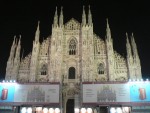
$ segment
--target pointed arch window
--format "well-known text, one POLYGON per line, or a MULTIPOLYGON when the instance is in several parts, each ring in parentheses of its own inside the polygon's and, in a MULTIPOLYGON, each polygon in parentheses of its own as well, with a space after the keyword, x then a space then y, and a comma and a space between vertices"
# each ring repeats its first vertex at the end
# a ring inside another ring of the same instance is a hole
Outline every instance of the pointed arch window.
POLYGON ((75 79, 75 68, 74 67, 70 67, 69 70, 69 74, 68 72, 69 76, 68 74, 68 79, 75 79))
POLYGON ((75 39, 71 39, 69 43, 69 55, 75 55, 76 53, 76 43, 75 39))
POLYGON ((104 66, 101 62, 98 66, 98 74, 104 74, 104 66))
POLYGON ((43 64, 41 68, 41 75, 47 75, 47 65, 45 64, 43 64))

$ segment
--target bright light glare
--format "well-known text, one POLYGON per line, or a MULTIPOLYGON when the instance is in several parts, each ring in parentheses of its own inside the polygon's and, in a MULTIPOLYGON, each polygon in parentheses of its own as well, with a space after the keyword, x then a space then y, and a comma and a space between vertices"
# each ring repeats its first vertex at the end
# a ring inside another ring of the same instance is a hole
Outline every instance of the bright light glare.
POLYGON ((85 108, 81 108, 81 113, 86 113, 86 109, 85 108))
POLYGON ((55 108, 55 113, 60 113, 60 109, 59 108, 55 108))
POLYGON ((126 112, 129 113, 129 107, 124 107, 123 106, 122 111, 126 113, 126 112))
POLYGON ((21 111, 22 113, 26 113, 26 111, 27 111, 25 107, 23 107, 21 111))
POLYGON ((116 112, 115 108, 111 108, 110 111, 110 113, 116 113, 116 112))
POLYGON ((27 109, 27 113, 32 113, 32 108, 31 107, 27 109))
POLYGON ((43 111, 43 113, 48 113, 48 109, 46 108, 44 108, 43 111))
POLYGON ((117 113, 122 113, 122 112, 121 108, 117 108, 116 112, 117 110, 117 113))
POLYGON ((52 108, 50 108, 49 111, 49 113, 54 113, 54 109, 52 108))
POLYGON ((75 108, 75 113, 79 113, 79 108, 75 108))
POLYGON ((87 113, 92 113, 92 109, 91 108, 87 108, 87 113))
POLYGON ((36 111, 39 112, 43 111, 42 110, 42 107, 36 107, 36 111))

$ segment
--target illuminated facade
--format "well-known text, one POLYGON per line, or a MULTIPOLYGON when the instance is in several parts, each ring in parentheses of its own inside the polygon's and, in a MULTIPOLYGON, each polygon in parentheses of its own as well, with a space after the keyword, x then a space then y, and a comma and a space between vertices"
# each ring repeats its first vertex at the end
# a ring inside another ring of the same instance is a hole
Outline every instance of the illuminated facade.
POLYGON ((52 34, 45 39, 41 44, 39 41, 40 35, 39 22, 35 35, 35 39, 33 42, 33 47, 32 52, 28 54, 25 58, 20 58, 21 42, 21 37, 18 42, 15 37, 11 49, 9 58, 7 62, 6 73, 5 80, 11 80, 9 79, 16 80, 22 82, 42 82, 63 81, 64 82, 68 80, 85 81, 124 81, 130 79, 128 78, 135 79, 141 79, 141 68, 140 61, 136 45, 133 34, 132 33, 131 40, 131 46, 127 35, 126 50, 127 48, 127 58, 125 58, 118 53, 113 49, 113 40, 111 36, 111 31, 107 20, 106 35, 105 41, 102 39, 93 32, 93 28, 92 17, 90 8, 88 14, 88 20, 86 20, 86 15, 84 9, 83 10, 82 19, 82 23, 80 23, 73 18, 64 24, 63 21, 63 13, 62 8, 60 13, 59 20, 57 13, 57 8, 56 10, 52 27, 52 34))
POLYGON ((21 36, 18 42, 16 37, 15 37, 10 51, 10 55, 7 62, 6 73, 5 80, 15 80, 18 82, 58 82, 62 83, 63 105, 65 109, 68 99, 75 99, 76 95, 79 95, 80 91, 80 87, 79 82, 93 82, 116 81, 127 81, 130 79, 142 79, 140 59, 138 53, 137 47, 132 33, 131 38, 131 45, 128 38, 128 34, 126 34, 126 48, 127 54, 126 58, 125 58, 115 51, 113 47, 113 40, 111 36, 111 31, 109 26, 108 19, 106 25, 106 35, 105 40, 98 36, 94 33, 93 28, 92 15, 89 7, 88 15, 87 16, 83 7, 82 19, 81 23, 74 19, 75 18, 70 19, 67 23, 64 23, 63 16, 63 9, 61 8, 59 17, 57 13, 57 7, 55 12, 54 19, 52 27, 52 34, 45 39, 42 43, 39 42, 40 34, 40 28, 39 21, 35 34, 35 38, 33 44, 32 52, 28 54, 25 58, 20 58, 21 42, 21 36))

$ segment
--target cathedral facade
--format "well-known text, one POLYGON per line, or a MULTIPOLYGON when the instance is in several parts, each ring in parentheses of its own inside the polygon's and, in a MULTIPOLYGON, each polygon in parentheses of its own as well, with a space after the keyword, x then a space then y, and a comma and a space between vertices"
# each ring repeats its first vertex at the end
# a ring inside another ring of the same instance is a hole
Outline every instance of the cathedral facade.
POLYGON ((105 40, 102 39, 94 33, 93 29, 92 16, 90 9, 89 10, 87 18, 83 8, 82 20, 82 24, 73 18, 66 23, 63 22, 63 12, 61 8, 60 16, 58 18, 57 9, 54 16, 54 21, 52 27, 52 34, 45 39, 42 43, 39 42, 40 34, 39 22, 37 28, 35 35, 35 40, 33 41, 33 45, 32 52, 28 54, 25 58, 20 58, 21 42, 21 37, 18 42, 15 37, 10 51, 10 55, 7 64, 6 71, 6 75, 5 79, 7 80, 11 79, 12 80, 16 80, 22 82, 52 82, 66 81, 70 79, 73 79, 77 81, 122 81, 130 79, 141 79, 141 68, 140 61, 136 45, 133 34, 132 33, 131 40, 131 45, 128 38, 128 34, 126 34, 126 45, 127 57, 125 58, 118 53, 113 49, 113 40, 111 36, 111 32, 107 19, 106 31, 106 35, 105 40))
POLYGON ((37 28, 35 34, 35 38, 33 44, 32 52, 25 57, 21 59, 21 37, 18 42, 16 37, 15 37, 10 51, 10 55, 7 62, 6 73, 5 80, 15 80, 19 82, 61 82, 63 85, 62 89, 64 98, 64 103, 66 103, 67 99, 76 97, 74 96, 80 92, 79 83, 82 82, 93 82, 116 81, 128 81, 128 79, 142 79, 140 59, 138 53, 137 47, 134 38, 133 33, 130 38, 131 40, 128 39, 128 34, 126 34, 126 50, 127 54, 126 58, 124 57, 114 50, 113 45, 113 40, 111 36, 111 32, 108 21, 108 19, 106 23, 106 35, 104 40, 94 33, 93 28, 93 24, 91 11, 89 6, 88 14, 86 14, 83 7, 82 19, 81 23, 73 18, 68 21, 69 22, 64 23, 63 11, 62 7, 59 16, 57 12, 57 7, 55 12, 51 35, 46 38, 42 43, 39 42, 40 36, 40 23, 38 22, 37 28))

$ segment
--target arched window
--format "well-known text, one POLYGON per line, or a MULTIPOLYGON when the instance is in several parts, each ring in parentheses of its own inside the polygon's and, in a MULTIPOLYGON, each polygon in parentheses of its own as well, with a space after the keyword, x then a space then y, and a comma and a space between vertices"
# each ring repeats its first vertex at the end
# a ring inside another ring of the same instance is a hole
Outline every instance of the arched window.
POLYGON ((71 67, 69 68, 68 79, 75 79, 75 68, 74 67, 71 67))
POLYGON ((75 55, 76 53, 76 43, 75 39, 71 39, 69 43, 69 55, 75 55))
POLYGON ((101 62, 98 66, 98 74, 104 74, 104 66, 101 62))
POLYGON ((45 63, 41 68, 41 75, 47 75, 47 65, 45 63))

